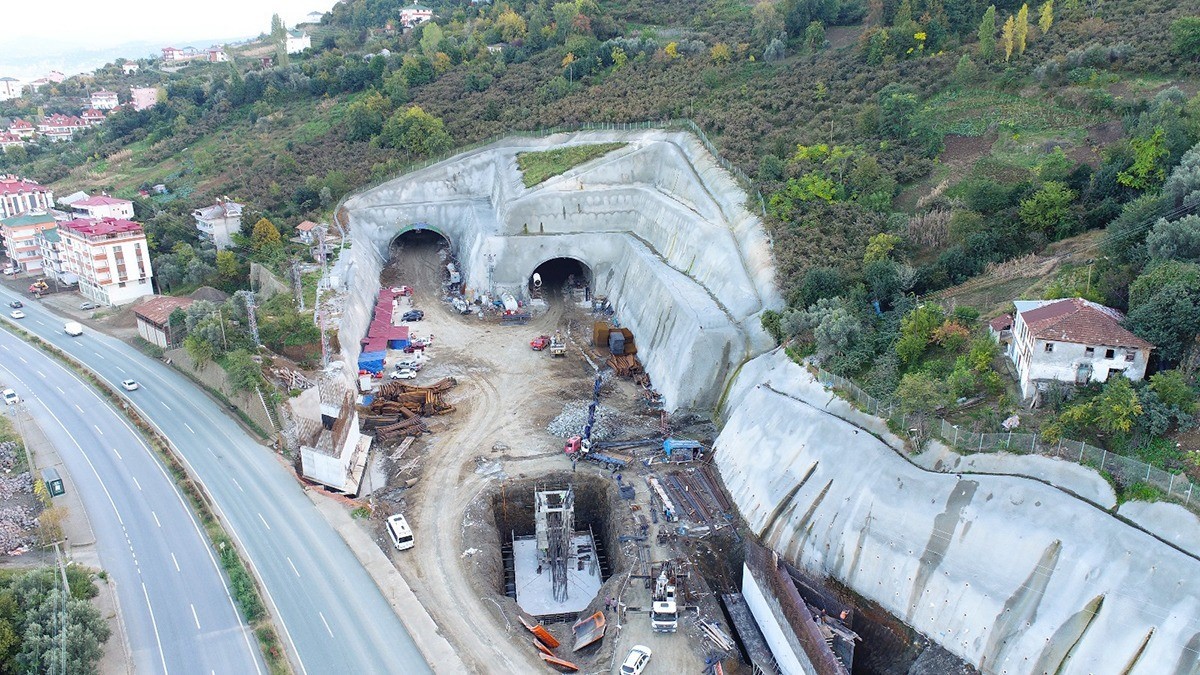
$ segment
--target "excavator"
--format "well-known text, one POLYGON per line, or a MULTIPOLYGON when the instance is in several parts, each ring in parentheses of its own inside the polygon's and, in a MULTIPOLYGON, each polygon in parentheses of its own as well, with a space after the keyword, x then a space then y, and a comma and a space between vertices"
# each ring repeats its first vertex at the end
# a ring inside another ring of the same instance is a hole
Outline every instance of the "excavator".
POLYGON ((30 285, 28 291, 36 297, 40 298, 42 294, 48 292, 49 287, 44 278, 40 278, 30 285))

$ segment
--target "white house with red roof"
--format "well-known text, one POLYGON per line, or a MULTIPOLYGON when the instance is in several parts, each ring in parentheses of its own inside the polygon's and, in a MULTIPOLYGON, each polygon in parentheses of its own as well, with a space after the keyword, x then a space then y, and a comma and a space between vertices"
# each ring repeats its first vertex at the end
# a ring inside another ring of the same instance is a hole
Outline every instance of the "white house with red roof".
POLYGON ((8 125, 8 133, 10 133, 24 139, 32 139, 36 132, 35 125, 23 119, 17 118, 8 125))
POLYGON ((207 61, 211 63, 222 63, 230 61, 223 47, 219 46, 212 46, 205 51, 204 56, 207 61))
POLYGON ((28 180, 12 175, 2 175, 0 179, 0 218, 7 218, 33 211, 46 212, 53 207, 54 199, 52 190, 41 185, 34 181, 28 180))
POLYGON ((422 23, 429 21, 433 19, 433 9, 414 2, 414 4, 402 8, 399 13, 401 26, 405 29, 410 29, 422 23))
POLYGON ((91 103, 91 107, 100 110, 112 110, 120 105, 118 94, 115 92, 106 90, 102 90, 91 93, 90 97, 91 103))
POLYGON ((84 109, 81 115, 81 118, 87 126, 95 126, 103 123, 107 115, 103 111, 93 108, 84 109))
POLYGON ((21 96, 24 85, 15 78, 7 77, 0 77, 0 101, 13 99, 21 96))
POLYGON ((105 194, 101 194, 74 201, 69 204, 77 216, 96 219, 108 218, 123 219, 132 219, 134 215, 133 202, 126 200, 111 197, 105 194))
POLYGON ((64 272, 78 276, 80 292, 90 300, 104 306, 125 305, 153 292, 151 283, 152 271, 145 234, 140 224, 124 219, 104 218, 100 219, 82 218, 59 223, 58 232, 62 245, 62 264, 64 272))
POLYGON ((25 141, 20 137, 14 134, 7 132, 0 132, 0 150, 6 149, 10 147, 23 145, 25 141))
POLYGON ((38 133, 52 141, 71 140, 75 132, 88 127, 87 123, 79 117, 57 113, 46 117, 38 125, 38 133))
POLYGON ((1049 383, 1054 381, 1076 384, 1091 382, 1104 382, 1113 375, 1123 375, 1133 381, 1143 380, 1153 345, 1120 325, 1125 315, 1116 310, 1078 297, 1058 300, 1013 301, 1016 309, 1012 322, 1012 340, 1006 352, 1016 367, 1023 398, 1032 398, 1049 383))

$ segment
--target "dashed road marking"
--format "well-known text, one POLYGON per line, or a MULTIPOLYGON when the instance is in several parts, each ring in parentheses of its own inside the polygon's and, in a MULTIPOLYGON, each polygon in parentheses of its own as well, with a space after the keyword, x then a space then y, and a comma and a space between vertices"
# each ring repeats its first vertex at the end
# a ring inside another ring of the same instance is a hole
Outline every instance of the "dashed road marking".
POLYGON ((151 511, 153 519, 155 520, 157 526, 161 528, 161 523, 156 514, 154 511, 151 511))
POLYGON ((98 425, 93 424, 94 429, 101 435, 104 435, 102 430, 98 427, 98 425))
POLYGON ((160 402, 168 411, 172 411, 172 408, 164 402, 160 401, 160 402))
POLYGON ((201 628, 197 613, 195 609, 194 604, 190 604, 191 609, 197 630, 200 630, 201 628))
POLYGON ((185 422, 182 424, 187 428, 189 432, 195 434, 195 431, 185 422))
POLYGON ((139 491, 142 491, 142 488, 136 477, 131 476, 132 479, 135 484, 135 485, 139 491))
POLYGON ((119 451, 115 448, 113 448, 113 451, 115 455, 116 455, 118 459, 123 461, 123 457, 120 455, 119 451))
POLYGON ((318 611, 318 613, 325 627, 331 638, 334 637, 329 625, 322 612, 318 611))
POLYGON ((38 376, 42 378, 42 379, 46 379, 46 375, 39 370, 34 371, 38 374, 38 376))
POLYGON ((181 572, 181 570, 175 555, 172 551, 170 554, 174 565, 177 572, 181 572))
POLYGON ((301 577, 301 576, 298 570, 294 564, 290 557, 287 557, 287 560, 298 578, 301 577))
POLYGON ((102 359, 105 359, 105 357, 100 353, 93 350, 93 353, 98 357, 102 359))
POLYGON ((269 525, 265 519, 261 514, 262 513, 257 513, 258 516, 264 525, 269 530, 271 529, 269 525))
POLYGON ((78 404, 74 404, 74 406, 80 414, 83 414, 83 410, 82 409, 78 404))
POLYGON ((231 477, 230 478, 231 480, 235 486, 240 491, 244 493, 244 489, 243 489, 235 478, 231 477))

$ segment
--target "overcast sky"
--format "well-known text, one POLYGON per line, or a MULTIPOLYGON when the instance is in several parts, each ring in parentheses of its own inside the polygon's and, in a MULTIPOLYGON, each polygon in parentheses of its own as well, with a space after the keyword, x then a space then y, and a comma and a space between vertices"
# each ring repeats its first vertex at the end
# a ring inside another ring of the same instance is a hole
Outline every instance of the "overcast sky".
MULTIPOLYGON (((47 19, 47 6, 28 0, 1 0, 4 28, 0 32, 0 75, 24 76, 20 72, 41 68, 54 62, 56 57, 67 63, 79 52, 102 53, 121 45, 152 42, 167 46, 184 46, 192 41, 249 37, 269 31, 272 13, 280 13, 290 29, 310 11, 329 11, 335 0, 206 0, 175 2, 156 0, 118 0, 106 2, 91 0, 59 0, 53 4, 53 18, 47 19)), ((148 52, 143 48, 127 57, 145 56, 148 52)), ((204 48, 209 44, 193 44, 204 48)))

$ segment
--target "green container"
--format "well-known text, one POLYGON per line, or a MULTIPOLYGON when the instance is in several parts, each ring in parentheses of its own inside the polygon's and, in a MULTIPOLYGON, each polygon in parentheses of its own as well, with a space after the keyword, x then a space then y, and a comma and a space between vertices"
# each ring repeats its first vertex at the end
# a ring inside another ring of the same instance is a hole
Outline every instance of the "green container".
POLYGON ((53 497, 65 494, 65 489, 63 480, 56 469, 52 467, 42 470, 42 479, 49 493, 53 497))

